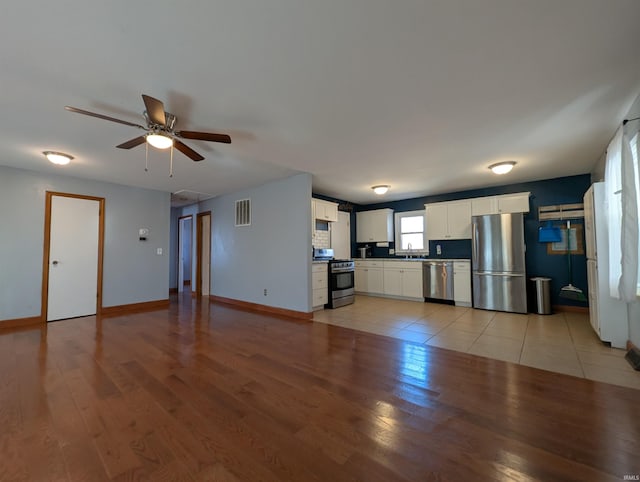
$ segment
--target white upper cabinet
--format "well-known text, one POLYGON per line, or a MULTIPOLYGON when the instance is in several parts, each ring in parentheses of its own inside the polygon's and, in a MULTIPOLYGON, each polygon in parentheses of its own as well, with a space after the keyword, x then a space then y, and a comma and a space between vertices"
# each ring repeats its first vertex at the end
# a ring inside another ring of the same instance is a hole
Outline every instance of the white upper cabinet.
POLYGON ((456 201, 448 203, 448 219, 449 239, 471 239, 471 201, 456 201))
POLYGON ((356 242, 390 242, 394 241, 393 218, 393 210, 387 208, 375 210, 358 212, 356 214, 356 242))
POLYGON ((497 196, 485 196, 487 197, 474 198, 471 200, 472 204, 472 216, 486 215, 491 214, 498 214, 498 205, 497 196))
POLYGON ((527 213, 530 211, 529 202, 530 192, 524 192, 522 193, 511 194, 498 196, 498 213, 527 213))
POLYGON ((454 201, 429 204, 425 204, 427 229, 426 233, 429 240, 471 239, 471 222, 472 204, 470 200, 462 200, 460 201, 454 201))
POLYGON ((436 203, 434 204, 426 204, 425 207, 426 229, 427 239, 434 239, 439 240, 446 239, 448 235, 448 210, 447 203, 436 203))
POLYGON ((472 199, 472 216, 481 215, 493 214, 514 213, 526 213, 530 212, 529 203, 530 192, 524 192, 512 194, 482 197, 472 199))
POLYGON ((338 222, 338 204, 331 202, 318 199, 312 199, 314 218, 330 222, 338 222))

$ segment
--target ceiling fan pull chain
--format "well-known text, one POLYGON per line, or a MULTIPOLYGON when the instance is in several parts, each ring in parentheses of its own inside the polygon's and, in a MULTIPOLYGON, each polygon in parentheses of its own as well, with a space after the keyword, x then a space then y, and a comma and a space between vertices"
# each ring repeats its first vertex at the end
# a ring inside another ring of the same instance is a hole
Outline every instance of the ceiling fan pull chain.
POLYGON ((146 151, 145 158, 145 172, 148 172, 148 143, 145 142, 145 153, 146 151))
POLYGON ((170 178, 174 177, 173 176, 173 155, 174 149, 173 144, 172 144, 170 152, 170 178))

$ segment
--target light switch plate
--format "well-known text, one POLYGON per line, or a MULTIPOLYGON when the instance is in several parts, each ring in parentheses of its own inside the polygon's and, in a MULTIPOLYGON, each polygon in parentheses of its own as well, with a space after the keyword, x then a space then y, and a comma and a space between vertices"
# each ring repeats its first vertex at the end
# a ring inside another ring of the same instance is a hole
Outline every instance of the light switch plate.
POLYGON ((163 250, 161 249, 163 248, 157 248, 156 253, 158 255, 162 255, 163 250))

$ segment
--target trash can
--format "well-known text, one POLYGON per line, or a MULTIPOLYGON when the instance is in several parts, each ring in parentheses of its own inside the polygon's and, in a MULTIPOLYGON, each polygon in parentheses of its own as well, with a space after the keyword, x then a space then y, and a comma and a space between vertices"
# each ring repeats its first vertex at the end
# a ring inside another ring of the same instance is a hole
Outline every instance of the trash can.
POLYGON ((532 303, 532 311, 538 314, 543 314, 545 315, 552 314, 551 307, 550 290, 551 278, 545 277, 534 277, 529 279, 533 283, 532 290, 532 295, 531 299, 532 303))

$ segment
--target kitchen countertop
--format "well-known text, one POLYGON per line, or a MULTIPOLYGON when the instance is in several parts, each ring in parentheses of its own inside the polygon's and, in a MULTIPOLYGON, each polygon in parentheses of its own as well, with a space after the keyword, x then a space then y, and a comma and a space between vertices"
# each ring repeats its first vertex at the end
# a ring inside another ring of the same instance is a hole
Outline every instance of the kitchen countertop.
POLYGON ((354 258, 354 261, 402 261, 419 262, 442 261, 456 261, 469 262, 471 258, 413 258, 407 259, 402 257, 392 258, 375 258, 354 258))

